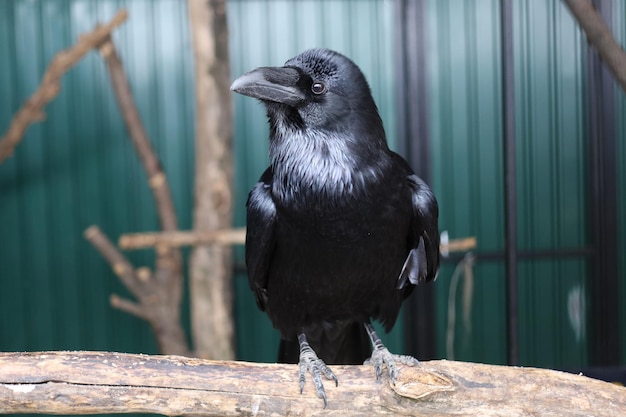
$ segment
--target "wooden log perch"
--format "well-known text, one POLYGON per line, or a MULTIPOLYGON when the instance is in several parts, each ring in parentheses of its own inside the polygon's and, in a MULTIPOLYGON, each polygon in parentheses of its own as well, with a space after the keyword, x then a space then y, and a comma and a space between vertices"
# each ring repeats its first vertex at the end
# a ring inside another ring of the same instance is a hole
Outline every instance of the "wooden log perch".
POLYGON ((45 116, 43 112, 44 106, 55 98, 60 90, 60 79, 66 72, 83 58, 88 52, 97 47, 110 36, 111 32, 127 19, 127 12, 123 9, 107 24, 97 26, 92 32, 81 35, 76 44, 71 47, 56 54, 46 70, 43 76, 39 87, 26 102, 22 108, 16 113, 6 133, 0 140, 0 163, 12 155, 15 148, 22 139, 26 130, 30 124, 43 120, 45 116))
POLYGON ((324 410, 320 399, 316 397, 311 381, 307 380, 303 394, 299 393, 297 365, 260 364, 240 362, 211 361, 174 356, 156 356, 95 352, 39 352, 35 353, 0 353, 0 413, 92 414, 97 413, 154 413, 168 415, 238 416, 244 415, 355 416, 361 415, 482 416, 626 416, 626 388, 581 376, 544 369, 509 367, 448 361, 423 362, 421 367, 401 367, 397 384, 393 387, 385 377, 376 382, 371 366, 332 366, 339 380, 338 388, 327 382, 328 407, 324 410))

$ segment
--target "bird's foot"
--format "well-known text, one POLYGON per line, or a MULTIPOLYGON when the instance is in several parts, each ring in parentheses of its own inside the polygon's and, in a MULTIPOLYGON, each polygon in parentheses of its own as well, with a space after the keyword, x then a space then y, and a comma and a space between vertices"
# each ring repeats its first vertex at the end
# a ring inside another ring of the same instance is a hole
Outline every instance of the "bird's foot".
POLYGON ((300 393, 302 394, 306 380, 306 375, 307 371, 311 374, 316 391, 318 397, 322 399, 324 403, 324 409, 327 405, 327 399, 326 394, 322 380, 322 375, 327 379, 334 381, 336 386, 338 385, 338 380, 334 373, 330 369, 317 355, 309 345, 303 335, 299 335, 300 343, 299 372, 299 377, 300 393))
POLYGON ((373 349, 371 357, 364 362, 365 365, 374 365, 376 377, 378 381, 382 374, 383 365, 386 365, 389 372, 391 382, 394 386, 398 375, 398 371, 396 363, 401 363, 410 366, 419 366, 419 361, 411 356, 392 354, 384 345, 382 341, 378 336, 373 326, 368 321, 364 325, 372 343, 373 349))
POLYGON ((373 365, 374 367, 377 380, 379 380, 382 375, 383 366, 386 365, 387 369, 388 369, 391 382, 395 385, 398 374, 398 370, 397 363, 399 363, 410 366, 419 366, 419 361, 411 356, 394 354, 390 353, 386 347, 382 346, 383 347, 376 347, 373 351, 371 357, 364 362, 365 365, 373 365))

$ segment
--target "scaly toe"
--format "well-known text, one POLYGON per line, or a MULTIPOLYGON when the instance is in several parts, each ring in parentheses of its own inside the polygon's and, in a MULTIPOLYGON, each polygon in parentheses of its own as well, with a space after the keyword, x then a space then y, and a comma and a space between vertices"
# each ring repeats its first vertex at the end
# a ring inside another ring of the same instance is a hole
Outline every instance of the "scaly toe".
POLYGON ((384 347, 373 350, 371 357, 364 362, 365 365, 373 365, 374 367, 377 380, 379 380, 382 375, 382 369, 385 364, 388 370, 391 382, 395 384, 398 375, 398 371, 396 363, 400 363, 409 366, 419 366, 419 361, 411 356, 403 355, 398 355, 390 353, 388 349, 384 347))
POLYGON ((302 393, 305 385, 307 370, 311 375, 316 391, 317 396, 323 400, 325 409, 327 405, 327 399, 325 390, 322 379, 322 375, 327 379, 334 381, 336 386, 338 385, 338 379, 326 364, 313 353, 312 354, 307 352, 307 354, 301 355, 299 365, 299 373, 300 393, 302 393))

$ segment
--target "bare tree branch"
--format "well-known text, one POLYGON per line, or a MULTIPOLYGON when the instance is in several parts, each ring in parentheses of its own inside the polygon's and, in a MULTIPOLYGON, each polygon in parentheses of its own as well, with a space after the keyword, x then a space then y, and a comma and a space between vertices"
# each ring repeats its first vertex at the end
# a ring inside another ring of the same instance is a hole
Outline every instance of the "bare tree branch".
POLYGON ((119 237, 118 245, 123 249, 138 249, 152 247, 160 245, 170 245, 176 247, 184 246, 207 245, 236 245, 245 243, 245 228, 233 229, 214 230, 193 232, 191 231, 184 231, 157 233, 140 233, 124 234, 119 237))
POLYGON ((594 415, 622 417, 626 414, 626 388, 577 375, 543 369, 512 367, 445 361, 424 362, 421 367, 401 367, 396 385, 390 384, 386 375, 378 382, 371 366, 332 366, 340 382, 338 386, 327 385, 328 408, 324 409, 309 379, 300 395, 297 365, 262 364, 214 361, 178 357, 92 352, 41 352, 37 353, 0 353, 0 413, 92 414, 97 413, 155 413, 167 415, 241 416, 259 415, 340 416, 402 415, 439 416, 516 416, 545 415, 567 417, 594 415))
POLYGON ((109 35, 100 47, 100 51, 106 63, 120 111, 128 130, 130 139, 134 146, 146 172, 149 185, 153 193, 162 228, 165 231, 177 230, 177 220, 167 178, 149 139, 134 101, 133 96, 120 58, 109 35))
MULTIPOLYGON (((142 233, 130 233, 121 235, 118 242, 120 248, 129 250, 134 249, 141 249, 163 245, 176 247, 202 245, 243 245, 245 241, 246 228, 239 228, 237 229, 228 229, 204 231, 148 232, 142 233)), ((450 252, 465 252, 473 249, 477 246, 477 241, 475 237, 465 237, 467 238, 453 239, 440 245, 440 250, 450 252)))
MULTIPOLYGON (((157 259, 154 273, 146 268, 134 269, 102 233, 95 227, 91 227, 85 234, 88 239, 109 262, 120 279, 139 302, 134 303, 114 295, 110 300, 113 307, 147 320, 153 329, 161 352, 167 354, 189 355, 189 350, 185 335, 180 322, 180 306, 182 294, 182 263, 180 250, 169 245, 161 245, 156 248, 157 259)), ((177 219, 167 179, 148 137, 135 104, 123 66, 112 40, 109 35, 98 47, 106 63, 116 97, 131 140, 147 175, 149 185, 153 194, 162 229, 168 232, 177 231, 177 219)))
POLYGON ((612 73, 624 92, 626 92, 626 54, 622 48, 617 42, 604 21, 594 6, 591 0, 563 0, 582 28, 585 33, 590 44, 594 46, 612 73))
POLYGON ((145 320, 150 324, 154 332, 160 352, 169 354, 186 355, 190 354, 186 339, 180 323, 179 302, 171 297, 169 281, 162 282, 156 279, 154 274, 147 268, 139 268, 135 269, 132 265, 100 230, 97 226, 91 226, 84 233, 85 237, 109 263, 116 274, 129 291, 136 297, 138 303, 123 299, 116 295, 110 296, 110 302, 113 307, 145 320))
POLYGON ((115 294, 112 294, 109 299, 111 306, 125 312, 126 313, 147 321, 148 319, 142 306, 135 302, 122 298, 115 294))
POLYGON ((60 90, 60 79, 66 72, 83 58, 89 51, 98 46, 108 37, 112 31, 127 19, 127 12, 122 10, 108 23, 102 26, 98 26, 90 33, 81 35, 77 43, 71 47, 56 54, 43 76, 39 87, 14 116, 8 130, 0 140, 0 163, 12 155, 15 148, 22 139, 27 128, 31 124, 46 119, 43 110, 44 106, 56 97, 60 90))
POLYGON ((140 294, 142 290, 140 289, 138 280, 136 279, 134 267, 127 259, 113 244, 105 234, 104 235, 98 226, 93 225, 84 231, 84 237, 95 247, 105 260, 110 264, 113 271, 128 289, 135 295, 140 294))

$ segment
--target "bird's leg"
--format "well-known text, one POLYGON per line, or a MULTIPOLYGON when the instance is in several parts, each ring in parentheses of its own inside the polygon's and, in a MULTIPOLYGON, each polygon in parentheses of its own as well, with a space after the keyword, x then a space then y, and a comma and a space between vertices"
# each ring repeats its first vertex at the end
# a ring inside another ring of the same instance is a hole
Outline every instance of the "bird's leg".
POLYGON ((318 397, 322 398, 324 403, 324 409, 327 405, 327 399, 321 376, 323 374, 325 378, 334 380, 336 387, 338 384, 338 379, 328 367, 317 355, 308 343, 304 332, 298 333, 298 338, 300 350, 299 363, 299 375, 300 393, 302 393, 304 388, 307 371, 311 373, 318 397))
POLYGON ((386 365, 388 369, 391 381, 395 386, 398 370, 397 372, 396 361, 409 366, 419 365, 419 361, 411 356, 392 354, 384 345, 381 339, 380 339, 371 323, 367 322, 364 325, 372 344, 373 349, 371 357, 365 361, 366 365, 370 364, 374 366, 377 380, 379 379, 382 374, 382 369, 383 365, 386 365))

